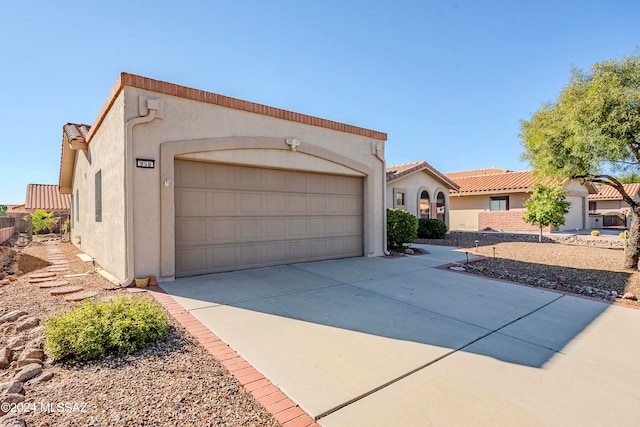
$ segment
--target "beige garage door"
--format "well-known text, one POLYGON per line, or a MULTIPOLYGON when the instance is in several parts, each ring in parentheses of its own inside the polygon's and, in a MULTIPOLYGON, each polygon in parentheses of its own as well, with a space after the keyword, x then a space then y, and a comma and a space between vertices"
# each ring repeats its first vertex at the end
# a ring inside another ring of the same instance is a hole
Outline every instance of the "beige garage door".
POLYGON ((585 228, 584 219, 584 198, 576 196, 568 196, 567 199, 571 204, 569 212, 565 217, 565 224, 559 227, 561 231, 568 230, 575 230, 577 228, 581 229, 585 228))
POLYGON ((177 160, 175 164, 176 252, 176 277, 307 261, 348 257, 363 255, 363 183, 362 178, 177 160))

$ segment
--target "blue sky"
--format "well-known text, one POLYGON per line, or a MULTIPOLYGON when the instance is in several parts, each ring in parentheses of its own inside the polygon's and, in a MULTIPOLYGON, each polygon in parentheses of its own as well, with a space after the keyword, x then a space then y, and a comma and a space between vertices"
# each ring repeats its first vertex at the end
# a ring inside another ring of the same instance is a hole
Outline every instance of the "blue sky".
POLYGON ((0 113, 2 160, 0 171, 0 203, 23 203, 27 183, 58 184, 62 125, 67 122, 92 124, 120 71, 128 72, 388 133, 386 156, 388 164, 425 160, 442 172, 497 166, 517 170, 528 169, 519 159, 522 149, 518 136, 520 120, 529 118, 544 101, 553 100, 567 82, 572 66, 585 69, 596 62, 632 54, 640 45, 640 4, 637 0, 437 1, 243 1, 111 1, 99 2, 22 0, 0 4, 0 113))

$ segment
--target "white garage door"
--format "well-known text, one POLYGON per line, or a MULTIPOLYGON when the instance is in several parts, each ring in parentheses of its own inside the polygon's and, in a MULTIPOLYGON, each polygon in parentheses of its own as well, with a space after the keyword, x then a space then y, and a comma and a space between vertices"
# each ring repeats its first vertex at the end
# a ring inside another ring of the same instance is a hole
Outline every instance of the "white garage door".
POLYGON ((565 217, 565 225, 560 226, 560 230, 575 230, 577 228, 581 229, 585 228, 584 219, 584 198, 575 196, 568 196, 567 201, 571 202, 569 213, 565 217))
POLYGON ((177 160, 175 164, 175 177, 176 277, 308 261, 358 256, 363 256, 363 178, 208 163, 177 160))

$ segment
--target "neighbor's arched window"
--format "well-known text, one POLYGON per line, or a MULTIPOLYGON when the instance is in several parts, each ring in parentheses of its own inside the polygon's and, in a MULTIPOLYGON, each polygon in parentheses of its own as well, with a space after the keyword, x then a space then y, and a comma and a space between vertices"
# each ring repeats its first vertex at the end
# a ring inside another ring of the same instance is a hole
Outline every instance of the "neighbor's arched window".
POLYGON ((445 222, 445 208, 446 210, 445 201, 445 196, 443 192, 439 192, 437 195, 436 206, 437 219, 441 220, 441 221, 445 222))
POLYGON ((430 208, 430 199, 428 191, 424 190, 420 193, 419 206, 419 212, 420 218, 431 218, 430 213, 431 215, 430 208))

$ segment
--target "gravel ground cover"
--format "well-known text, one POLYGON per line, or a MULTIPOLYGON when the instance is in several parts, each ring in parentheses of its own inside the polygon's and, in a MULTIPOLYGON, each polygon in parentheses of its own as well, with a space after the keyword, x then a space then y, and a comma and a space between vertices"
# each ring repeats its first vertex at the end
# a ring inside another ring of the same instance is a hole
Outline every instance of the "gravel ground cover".
POLYGON ((623 269, 624 253, 624 241, 616 236, 564 235, 547 235, 540 244, 537 235, 507 233, 457 232, 451 232, 443 240, 419 239, 416 243, 444 245, 465 248, 470 252, 485 256, 484 260, 470 263, 462 266, 466 272, 489 277, 586 296, 619 302, 640 307, 637 301, 621 298, 628 292, 640 298, 640 271, 623 269))
MULTIPOLYGON (((38 377, 23 384, 26 401, 40 405, 37 410, 31 410, 18 414, 31 426, 278 426, 277 421, 244 388, 239 382, 180 325, 171 318, 169 332, 164 339, 130 355, 106 355, 95 361, 79 364, 51 363, 49 359, 44 361, 43 374, 52 372, 53 376, 49 381, 38 381, 38 377)), ((72 306, 60 297, 54 297, 36 285, 28 283, 29 275, 46 271, 47 263, 46 243, 33 243, 18 254, 10 248, 0 246, 0 270, 20 270, 16 280, 0 288, 0 316, 15 310, 22 310, 42 320, 58 310, 72 306)), ((71 284, 99 292, 98 299, 126 290, 115 290, 113 284, 96 273, 85 276, 66 278, 71 284)), ((90 263, 83 262, 75 255, 80 252, 70 243, 59 243, 55 246, 60 248, 69 262, 69 271, 61 274, 86 273, 90 268, 90 263)), ((17 370, 13 365, 0 371, 0 383, 10 381, 17 370)), ((0 349, 11 337, 3 332, 0 336, 0 349)))

